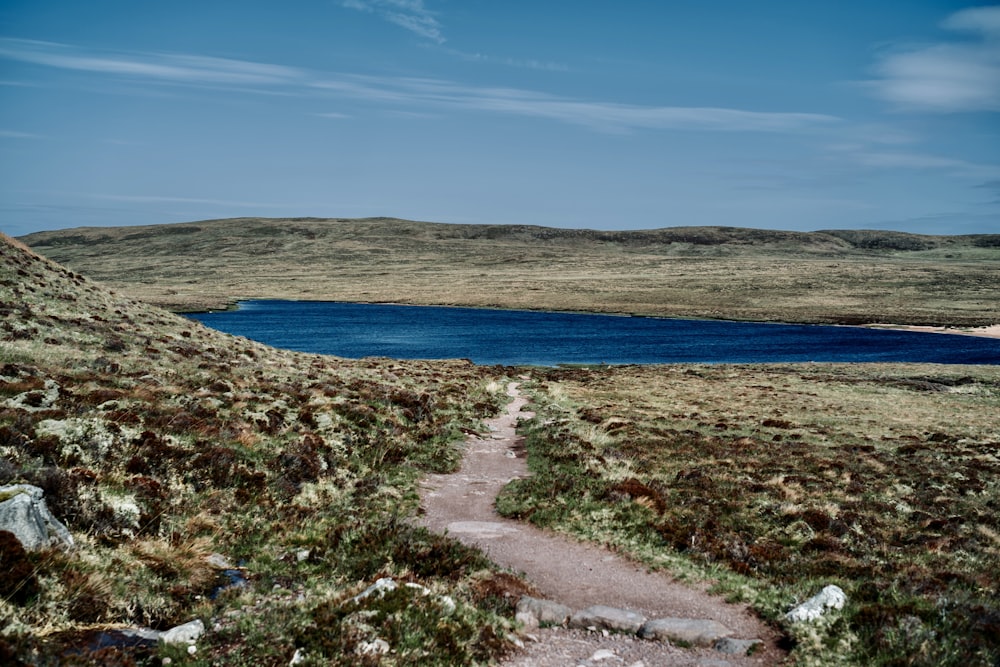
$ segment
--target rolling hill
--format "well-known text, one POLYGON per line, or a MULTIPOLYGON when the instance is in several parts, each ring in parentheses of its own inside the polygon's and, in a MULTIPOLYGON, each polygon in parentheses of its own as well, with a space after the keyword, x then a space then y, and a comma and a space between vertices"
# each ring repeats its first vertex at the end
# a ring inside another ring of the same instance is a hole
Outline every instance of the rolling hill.
POLYGON ((1000 322, 1000 235, 928 236, 889 232, 848 230, 805 233, 723 227, 680 227, 638 231, 571 230, 521 225, 459 225, 390 219, 241 218, 154 226, 70 229, 32 234, 21 238, 30 247, 75 271, 108 284, 136 298, 178 311, 218 309, 248 297, 451 305, 624 313, 661 316, 855 324, 877 322, 981 327, 1000 322))

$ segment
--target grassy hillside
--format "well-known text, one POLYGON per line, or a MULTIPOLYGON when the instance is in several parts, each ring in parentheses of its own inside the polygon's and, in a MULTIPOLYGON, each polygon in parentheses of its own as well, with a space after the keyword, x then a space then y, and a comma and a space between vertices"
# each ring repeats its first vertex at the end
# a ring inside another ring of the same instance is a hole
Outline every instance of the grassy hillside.
POLYGON ((167 656, 191 664, 287 665, 300 647, 318 664, 357 664, 356 647, 379 636, 392 642, 398 664, 467 664, 496 655, 505 648, 504 587, 517 582, 496 572, 480 554, 403 522, 416 508, 415 484, 424 472, 448 470, 458 462, 463 429, 474 428, 504 402, 500 371, 460 362, 351 361, 283 352, 214 332, 180 317, 108 291, 4 239, 0 243, 0 484, 24 482, 43 487, 48 506, 72 531, 78 548, 26 554, 0 539, 0 594, 0 663, 57 664, 66 650, 78 651, 80 664, 130 664, 112 651, 89 652, 102 629, 134 624, 163 629, 200 617, 209 629, 194 659, 179 650, 160 648, 134 656, 141 662, 167 656), (424 598, 410 589, 358 605, 349 600, 382 575, 421 584, 435 594, 424 598), (241 571, 251 585, 215 593, 227 579, 224 562, 241 571), (442 595, 457 603, 453 612, 440 605, 442 595))
POLYGON ((532 477, 513 481, 496 502, 501 513, 611 545, 655 567, 715 582, 718 591, 751 603, 766 618, 783 625, 795 644, 793 659, 801 665, 900 665, 992 667, 1000 661, 1000 367, 897 364, 812 364, 804 365, 684 365, 552 370, 528 385, 538 414, 526 431, 532 477), (841 586, 849 600, 844 610, 820 622, 791 627, 783 622, 783 613, 831 583, 841 586))
POLYGON ((286 298, 552 309, 771 321, 922 324, 977 326, 1000 323, 1000 235, 926 236, 890 232, 840 231, 806 233, 711 227, 608 232, 511 225, 452 225, 389 219, 269 219, 243 218, 168 225, 114 228, 83 228, 33 234, 21 239, 41 253, 84 275, 107 283, 138 299, 177 310, 218 308, 244 298, 286 298))

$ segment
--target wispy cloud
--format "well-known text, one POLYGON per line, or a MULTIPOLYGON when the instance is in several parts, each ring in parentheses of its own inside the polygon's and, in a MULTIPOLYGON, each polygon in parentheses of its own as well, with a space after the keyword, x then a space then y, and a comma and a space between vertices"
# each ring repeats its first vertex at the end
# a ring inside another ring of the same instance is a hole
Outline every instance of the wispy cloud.
POLYGON ((840 119, 825 114, 704 107, 654 106, 579 99, 516 88, 474 86, 442 79, 322 73, 281 65, 185 54, 133 53, 99 54, 67 45, 16 39, 0 39, 0 57, 61 69, 156 82, 265 94, 279 93, 324 97, 388 106, 390 111, 422 112, 448 110, 468 110, 513 116, 539 118, 586 127, 605 132, 627 132, 645 129, 770 132, 798 131, 827 125, 840 119))
POLYGON ((875 68, 880 78, 870 83, 877 95, 902 109, 938 112, 1000 111, 1000 6, 967 8, 944 19, 942 27, 957 34, 953 39, 932 44, 902 48, 883 57, 875 68), (958 33, 963 33, 968 39, 960 40, 958 33))
POLYGON ((494 56, 477 52, 472 53, 450 48, 442 48, 444 53, 466 61, 517 68, 554 72, 564 72, 570 69, 566 64, 527 58, 515 58, 494 56))
POLYGON ((433 13, 424 6, 423 0, 342 0, 340 4, 345 8, 372 13, 419 36, 440 44, 446 41, 442 33, 441 26, 433 13))
POLYGON ((351 79, 327 80, 313 85, 371 101, 404 103, 467 109, 503 114, 541 118, 584 126, 602 131, 623 132, 640 129, 675 129, 729 131, 794 131, 838 121, 836 117, 822 114, 787 112, 767 112, 709 107, 648 106, 576 99, 521 89, 467 86, 444 80, 411 78, 357 77, 351 79))
POLYGON ((50 42, 9 38, 0 38, 0 57, 55 68, 177 82, 240 85, 272 85, 292 82, 301 78, 302 72, 294 68, 278 65, 196 55, 144 53, 96 53, 84 51, 68 45, 50 42))
POLYGON ((843 144, 828 147, 833 155, 846 160, 852 164, 875 169, 932 170, 973 183, 977 186, 985 181, 989 183, 1000 183, 1000 164, 981 163, 928 153, 913 151, 883 150, 860 144, 843 144))
POLYGON ((191 204, 232 207, 274 207, 276 204, 263 202, 236 200, 225 200, 206 198, 198 198, 155 195, 128 195, 106 194, 86 194, 85 197, 98 200, 144 204, 148 203, 191 204))
POLYGON ((0 129, 0 138, 15 139, 38 139, 45 138, 41 135, 18 131, 6 130, 0 129))

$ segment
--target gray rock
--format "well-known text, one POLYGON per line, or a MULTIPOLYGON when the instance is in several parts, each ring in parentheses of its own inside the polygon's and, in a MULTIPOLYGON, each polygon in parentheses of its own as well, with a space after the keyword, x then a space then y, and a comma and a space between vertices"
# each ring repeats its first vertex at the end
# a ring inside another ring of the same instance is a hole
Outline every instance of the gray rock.
POLYGON ((160 641, 167 644, 193 644, 204 633, 205 629, 204 623, 199 619, 177 626, 161 633, 159 637, 160 641))
POLYGON ((517 614, 529 614, 536 619, 535 626, 564 625, 572 614, 572 610, 568 607, 553 601, 533 598, 529 596, 523 596, 519 601, 516 608, 517 614))
POLYGON ((575 612, 569 619, 569 627, 580 629, 596 628, 619 632, 636 633, 646 621, 646 617, 636 612, 599 605, 575 612))
POLYGON ((712 620, 675 618, 662 618, 647 621, 637 633, 641 638, 680 643, 693 646, 712 647, 718 640, 731 635, 732 631, 723 625, 712 620))
POLYGON ((759 639, 735 639, 726 637, 716 641, 714 645, 715 650, 724 653, 734 655, 751 655, 757 647, 763 645, 763 641, 759 639))
POLYGON ((71 548, 75 545, 69 530, 49 512, 43 497, 43 490, 35 486, 23 484, 0 486, 0 530, 5 530, 14 534, 26 550, 35 550, 51 546, 71 548))
POLYGON ((846 595, 842 589, 835 585, 829 585, 823 588, 821 592, 794 608, 785 615, 786 620, 791 623, 797 623, 816 620, 832 609, 842 609, 847 600, 846 595))

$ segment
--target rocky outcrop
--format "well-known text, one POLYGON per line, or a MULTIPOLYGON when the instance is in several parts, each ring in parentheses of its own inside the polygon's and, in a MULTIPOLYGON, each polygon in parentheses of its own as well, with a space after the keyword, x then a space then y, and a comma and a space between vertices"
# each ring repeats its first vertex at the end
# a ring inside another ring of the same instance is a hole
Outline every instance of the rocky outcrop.
POLYGON ((24 548, 29 551, 50 547, 72 548, 74 544, 72 536, 66 527, 50 513, 43 498, 44 492, 40 487, 24 484, 0 486, 0 530, 8 531, 15 535, 24 548))

